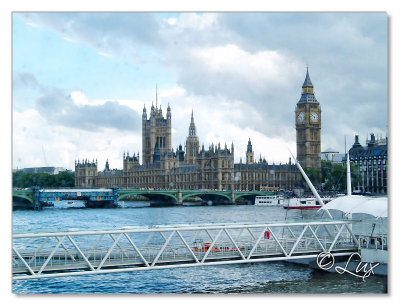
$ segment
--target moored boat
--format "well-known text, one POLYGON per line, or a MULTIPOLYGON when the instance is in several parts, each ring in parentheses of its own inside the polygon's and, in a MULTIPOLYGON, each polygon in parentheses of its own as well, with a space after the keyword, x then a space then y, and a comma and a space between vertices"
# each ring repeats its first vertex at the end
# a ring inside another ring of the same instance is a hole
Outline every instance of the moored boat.
POLYGON ((277 195, 270 195, 266 196, 256 196, 254 205, 259 206, 278 206, 283 207, 284 204, 288 202, 288 199, 284 198, 283 196, 277 195))
MULTIPOLYGON (((321 205, 316 198, 291 198, 282 206, 286 209, 320 209, 321 205)), ((327 203, 329 202, 333 199, 329 198, 322 198, 322 202, 327 203)))

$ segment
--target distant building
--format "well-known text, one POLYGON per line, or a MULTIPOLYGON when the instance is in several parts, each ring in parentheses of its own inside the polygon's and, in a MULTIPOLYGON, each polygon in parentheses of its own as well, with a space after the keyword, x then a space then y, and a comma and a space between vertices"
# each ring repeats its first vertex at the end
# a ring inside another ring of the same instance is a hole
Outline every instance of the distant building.
POLYGON ((387 193, 387 137, 377 140, 372 132, 369 140, 366 141, 366 146, 362 146, 359 142, 359 136, 355 135, 355 142, 349 152, 349 157, 350 161, 355 163, 359 166, 361 177, 360 183, 356 186, 353 186, 353 189, 357 189, 362 192, 383 193, 387 193))
MULTIPOLYGON (((139 153, 129 154, 123 154, 123 170, 110 170, 107 162, 103 171, 99 171, 97 161, 79 160, 75 162, 75 187, 109 187, 114 186, 136 188, 185 189, 250 190, 259 190, 263 187, 291 190, 303 185, 303 179, 295 164, 289 158, 289 163, 276 165, 267 163, 265 159, 256 160, 251 141, 247 141, 246 162, 234 163, 234 144, 222 146, 218 143, 209 145, 208 150, 203 145, 200 145, 192 112, 185 146, 180 145, 174 150, 171 146, 171 122, 172 114, 169 103, 165 118, 158 104, 156 91, 156 105, 151 105, 150 114, 144 106, 142 116, 142 163, 140 164, 139 153)), ((306 78, 303 84, 301 97, 296 106, 296 130, 297 154, 300 164, 306 168, 312 167, 321 170, 321 107, 314 95, 314 88, 311 82, 307 68, 306 78)))
POLYGON ((24 173, 43 173, 52 174, 57 174, 60 172, 66 171, 70 171, 65 168, 61 167, 29 167, 31 168, 26 168, 13 170, 13 172, 17 171, 21 171, 24 173))
POLYGON ((156 105, 151 107, 150 115, 148 119, 146 108, 143 109, 142 124, 142 165, 139 160, 139 153, 129 154, 123 154, 123 170, 110 170, 108 160, 103 171, 98 171, 98 162, 85 160, 75 162, 75 187, 109 187, 114 186, 136 188, 183 189, 251 190, 260 190, 261 186, 278 187, 282 189, 293 189, 300 178, 300 174, 294 164, 269 165, 264 159, 255 160, 251 142, 249 138, 246 154, 246 163, 234 164, 234 145, 223 147, 219 144, 211 144, 206 151, 204 145, 200 145, 192 112, 184 151, 181 144, 175 151, 171 147, 171 109, 168 104, 166 119, 162 114, 162 110, 157 105, 157 100, 156 105))
POLYGON ((319 103, 314 94, 314 88, 309 76, 308 67, 307 70, 306 77, 303 84, 301 97, 296 106, 295 112, 296 116, 295 122, 296 130, 297 158, 298 161, 303 168, 314 168, 321 169, 321 124, 322 120, 321 115, 321 108, 319 103))
POLYGON ((345 154, 341 154, 338 152, 331 149, 329 149, 321 153, 321 160, 324 161, 329 161, 335 164, 342 164, 343 162, 343 158, 345 158, 345 154))

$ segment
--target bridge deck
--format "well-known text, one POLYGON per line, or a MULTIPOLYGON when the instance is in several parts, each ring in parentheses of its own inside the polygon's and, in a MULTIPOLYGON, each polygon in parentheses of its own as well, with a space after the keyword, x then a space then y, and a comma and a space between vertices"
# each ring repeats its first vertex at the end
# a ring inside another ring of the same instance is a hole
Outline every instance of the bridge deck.
POLYGON ((357 249, 357 240, 351 231, 348 221, 314 222, 304 223, 287 223, 198 226, 186 226, 139 229, 126 229, 110 231, 83 231, 56 233, 18 234, 14 235, 13 256, 13 279, 23 279, 131 271, 206 265, 241 263, 308 258, 315 258, 320 252, 325 251, 342 255, 349 255, 357 249))
POLYGON ((23 199, 33 205, 34 210, 40 210, 42 207, 41 202, 57 201, 62 200, 82 200, 90 203, 89 207, 103 207, 101 202, 113 202, 115 208, 118 204, 118 201, 131 196, 141 195, 147 197, 155 203, 162 203, 168 205, 174 205, 181 204, 190 197, 196 196, 201 198, 205 202, 210 202, 216 204, 232 204, 237 202, 239 198, 247 199, 248 204, 253 204, 255 196, 260 195, 268 195, 272 194, 271 192, 261 191, 205 190, 206 189, 192 190, 169 190, 126 188, 121 189, 117 187, 109 188, 54 188, 42 189, 37 186, 32 189, 26 190, 13 189, 13 197, 23 199), (100 205, 92 204, 96 203, 100 205))
POLYGON ((87 189, 81 189, 70 188, 61 189, 63 188, 58 188, 56 189, 41 189, 40 192, 47 193, 65 193, 90 192, 111 192, 114 190, 105 188, 87 189))

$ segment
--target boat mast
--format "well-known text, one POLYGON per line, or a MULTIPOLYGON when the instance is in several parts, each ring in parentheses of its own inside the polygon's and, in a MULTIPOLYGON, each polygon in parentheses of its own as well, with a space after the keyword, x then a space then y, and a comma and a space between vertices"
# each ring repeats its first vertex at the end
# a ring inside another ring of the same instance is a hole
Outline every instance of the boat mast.
MULTIPOLYGON (((289 149, 289 151, 292 156, 294 160, 296 165, 306 181, 309 187, 320 204, 323 208, 325 205, 319 195, 317 191, 308 177, 297 160, 293 155, 291 151, 289 149)), ((329 210, 326 210, 326 211, 329 216, 329 217, 333 219, 332 215, 330 214, 329 210)))
POLYGON ((349 155, 349 151, 347 154, 347 195, 351 195, 352 194, 351 189, 351 173, 350 166, 349 155))
MULTIPOLYGON (((347 168, 347 195, 350 196, 351 194, 351 173, 349 157, 349 152, 347 152, 347 160, 346 164, 347 168)), ((352 213, 349 213, 348 216, 349 219, 352 219, 352 213)), ((350 229, 351 231, 352 229, 352 224, 349 225, 350 229)))

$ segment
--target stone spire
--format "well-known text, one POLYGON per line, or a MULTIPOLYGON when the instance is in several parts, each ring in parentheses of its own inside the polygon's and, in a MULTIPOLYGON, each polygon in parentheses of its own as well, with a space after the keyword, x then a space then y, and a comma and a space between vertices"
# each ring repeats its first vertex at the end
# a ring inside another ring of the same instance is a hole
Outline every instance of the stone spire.
POLYGON ((147 113, 145 105, 144 106, 142 115, 142 119, 144 120, 147 120, 147 113))
POLYGON ((171 117, 171 110, 169 102, 168 101, 167 114, 167 118, 169 121, 170 123, 171 117))
POLYGON ((309 75, 308 66, 307 67, 306 75, 302 88, 302 94, 298 104, 308 103, 312 103, 319 104, 319 103, 315 97, 314 92, 314 88, 309 75))
POLYGON ((246 164, 253 164, 254 162, 254 153, 252 149, 252 146, 250 138, 249 137, 248 146, 247 144, 246 159, 246 164))
POLYGON ((191 121, 189 127, 189 136, 196 136, 196 127, 194 121, 193 111, 192 109, 191 117, 191 121))
POLYGON ((249 139, 247 146, 247 152, 252 152, 252 146, 250 138, 249 139))
POLYGON ((157 108, 158 100, 158 96, 157 83, 156 84, 156 110, 157 108))
POLYGON ((304 88, 305 87, 313 87, 313 85, 309 76, 308 67, 307 65, 307 68, 306 77, 302 87, 304 88))
POLYGON ((186 140, 186 152, 185 161, 189 164, 194 164, 196 160, 199 150, 199 140, 196 134, 196 127, 194 121, 193 111, 192 109, 191 117, 191 121, 189 127, 189 134, 186 140))

